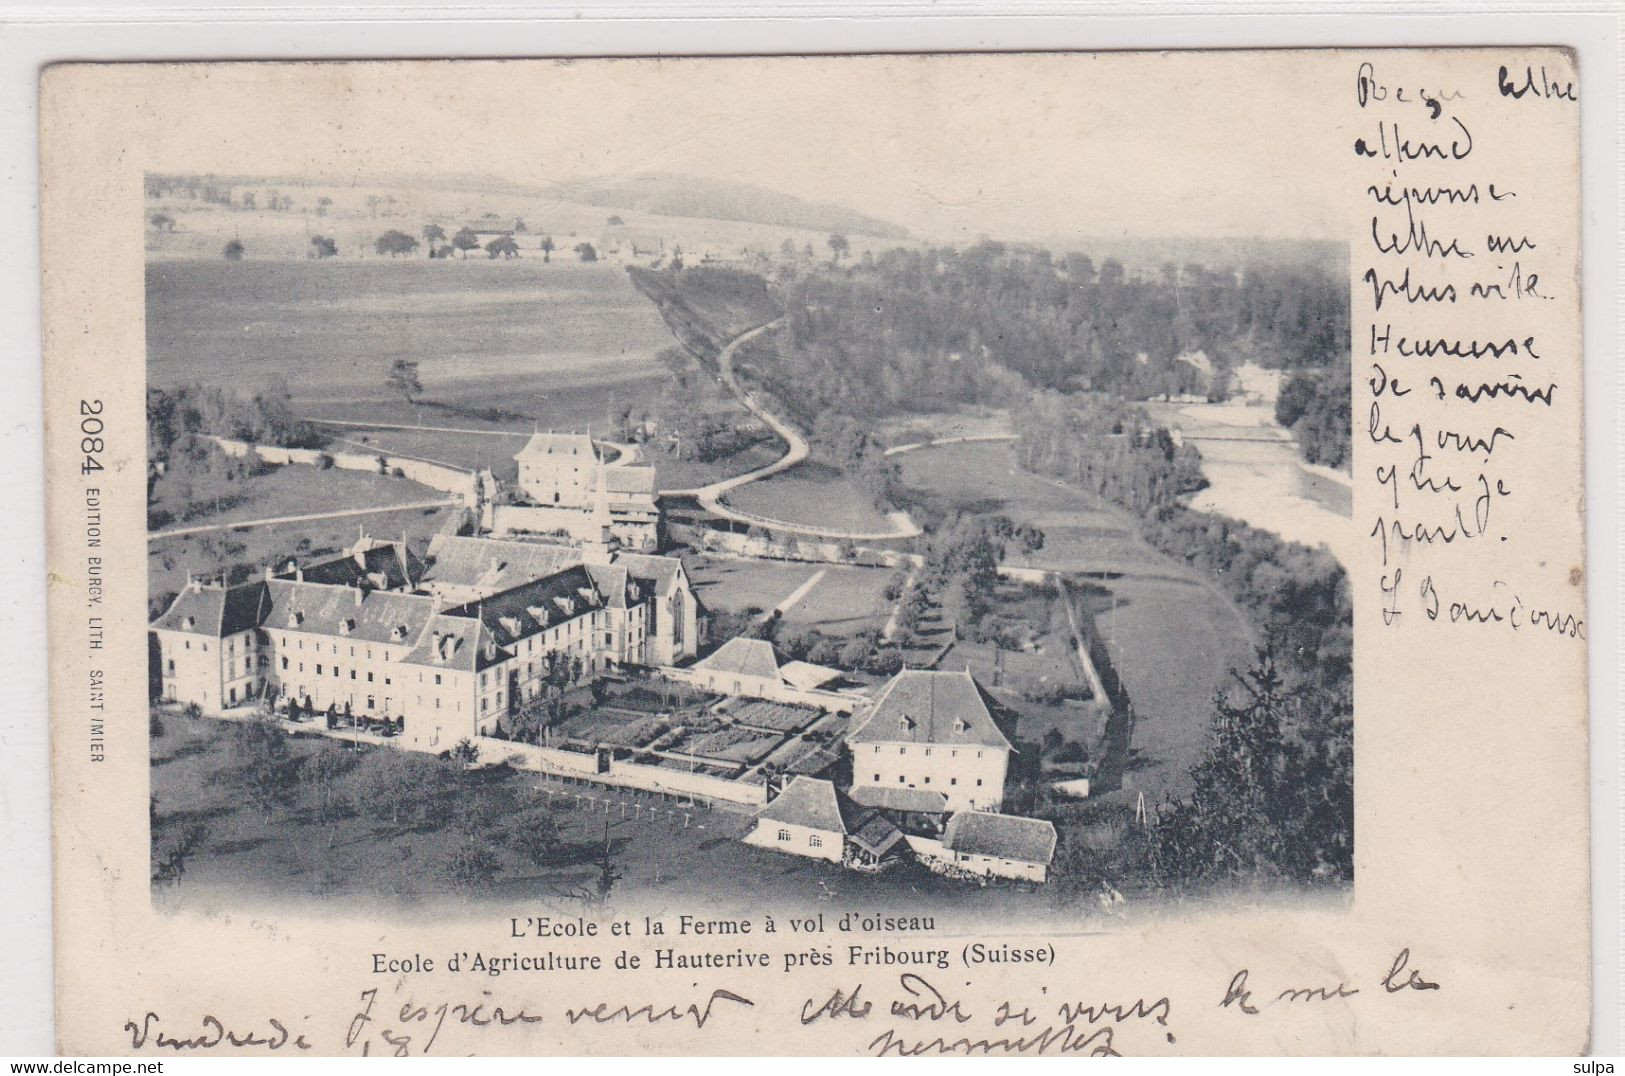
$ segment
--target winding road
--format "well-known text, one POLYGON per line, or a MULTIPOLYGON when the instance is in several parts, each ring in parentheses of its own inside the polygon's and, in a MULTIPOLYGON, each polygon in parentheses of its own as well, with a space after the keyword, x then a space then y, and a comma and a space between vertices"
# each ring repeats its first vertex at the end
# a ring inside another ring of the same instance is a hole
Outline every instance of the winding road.
POLYGON ((890 513, 895 529, 883 532, 856 532, 804 526, 740 511, 721 503, 726 494, 743 486, 783 472, 806 460, 811 452, 808 443, 800 433, 767 410, 737 381, 732 362, 739 348, 766 333, 782 326, 785 320, 780 318, 746 331, 727 343, 716 358, 722 382, 748 410, 762 421, 787 444, 787 450, 780 459, 751 471, 701 487, 660 491, 662 495, 694 497, 708 511, 720 517, 789 534, 840 541, 874 541, 915 537, 923 532, 904 512, 890 513))

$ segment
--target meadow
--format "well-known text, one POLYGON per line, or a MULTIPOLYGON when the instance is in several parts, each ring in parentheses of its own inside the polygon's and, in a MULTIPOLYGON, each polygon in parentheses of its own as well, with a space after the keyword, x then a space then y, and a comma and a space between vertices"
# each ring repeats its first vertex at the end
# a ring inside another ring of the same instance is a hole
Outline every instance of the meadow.
POLYGON ((889 533, 896 529, 893 524, 873 503, 871 499, 856 483, 837 470, 817 461, 807 461, 779 475, 737 488, 723 498, 725 504, 741 512, 795 525, 860 533, 889 533))
POLYGON ((617 265, 555 261, 410 257, 280 261, 154 260, 146 268, 148 379, 154 386, 196 382, 252 392, 275 374, 286 380, 299 410, 317 417, 455 427, 572 428, 602 421, 610 406, 635 406, 653 397, 664 374, 654 355, 673 341, 662 319, 617 265), (386 372, 394 359, 416 360, 423 385, 422 402, 412 406, 386 386, 386 372))
POLYGON ((707 608, 742 613, 754 608, 763 612, 772 610, 822 571, 817 583, 783 613, 783 624, 798 629, 814 629, 831 636, 849 636, 882 623, 891 607, 884 594, 893 573, 891 569, 694 556, 684 558, 697 595, 707 608))
MULTIPOLYGON (((183 586, 189 573, 203 578, 235 568, 239 573, 269 564, 283 565, 290 556, 308 560, 350 547, 363 527, 369 535, 394 539, 408 533, 415 543, 424 543, 457 508, 443 507, 407 509, 163 537, 151 537, 148 544, 149 595, 160 602, 183 586)), ((424 503, 446 499, 446 494, 403 478, 336 469, 321 471, 302 465, 291 465, 217 486, 220 509, 214 510, 209 491, 197 491, 188 499, 194 509, 207 505, 208 509, 170 527, 180 529, 350 509, 424 503), (321 495, 312 497, 313 482, 321 482, 321 495)))

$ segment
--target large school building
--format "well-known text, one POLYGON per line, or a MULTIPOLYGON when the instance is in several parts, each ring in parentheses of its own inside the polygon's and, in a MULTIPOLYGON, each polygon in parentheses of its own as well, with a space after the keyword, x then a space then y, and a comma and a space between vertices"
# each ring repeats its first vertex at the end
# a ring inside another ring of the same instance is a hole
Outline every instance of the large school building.
POLYGON ((268 696, 375 719, 404 720, 404 740, 423 748, 449 747, 461 738, 492 732, 498 720, 537 696, 565 670, 584 680, 621 665, 664 665, 694 655, 697 639, 696 602, 685 570, 676 558, 611 552, 590 546, 555 546, 439 535, 421 557, 405 544, 362 538, 345 555, 305 566, 293 561, 262 579, 231 586, 193 580, 151 625, 160 696, 215 712, 268 696))

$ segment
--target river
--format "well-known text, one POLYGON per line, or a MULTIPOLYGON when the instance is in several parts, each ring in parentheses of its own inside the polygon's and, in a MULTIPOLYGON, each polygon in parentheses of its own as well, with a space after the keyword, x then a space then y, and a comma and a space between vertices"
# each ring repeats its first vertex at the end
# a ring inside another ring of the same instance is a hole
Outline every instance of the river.
POLYGON ((1353 561, 1357 537, 1352 518, 1352 481, 1346 473, 1304 464, 1290 432, 1274 425, 1272 408, 1268 405, 1148 404, 1154 419, 1179 431, 1182 438, 1196 446, 1203 456, 1202 470, 1210 485, 1191 499, 1191 508, 1232 517, 1291 541, 1325 547, 1346 566, 1353 561))

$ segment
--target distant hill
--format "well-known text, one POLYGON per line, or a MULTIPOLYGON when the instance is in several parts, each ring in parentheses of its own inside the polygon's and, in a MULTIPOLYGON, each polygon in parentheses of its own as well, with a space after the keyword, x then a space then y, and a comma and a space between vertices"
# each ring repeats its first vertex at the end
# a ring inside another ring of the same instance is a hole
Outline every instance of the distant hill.
POLYGON ((910 236, 906 228, 839 206, 812 202, 747 183, 662 173, 650 173, 623 177, 590 178, 554 185, 549 192, 553 198, 608 209, 629 210, 664 216, 728 220, 823 232, 852 234, 901 240, 910 236))

